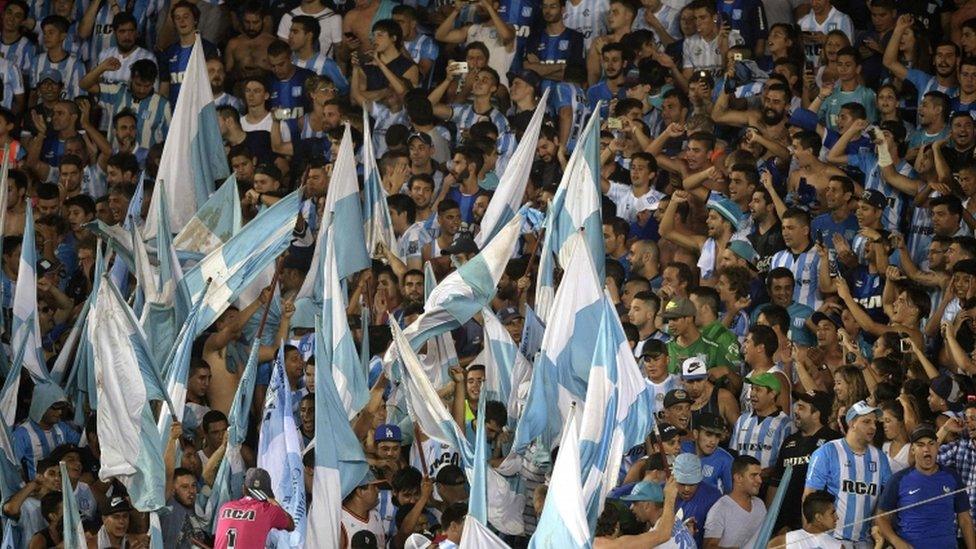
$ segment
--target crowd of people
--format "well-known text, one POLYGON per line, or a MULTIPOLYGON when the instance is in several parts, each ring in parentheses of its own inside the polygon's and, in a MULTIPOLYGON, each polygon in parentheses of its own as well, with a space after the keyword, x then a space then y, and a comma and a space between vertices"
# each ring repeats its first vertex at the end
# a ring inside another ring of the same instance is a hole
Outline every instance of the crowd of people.
MULTIPOLYGON (((458 449, 394 415, 387 401, 396 382, 384 360, 393 339, 390 323, 408 326, 424 312, 426 291, 484 248, 479 228, 520 143, 536 137, 530 123, 537 109, 545 114, 520 203, 544 217, 567 180, 567 167, 591 115, 599 116, 599 158, 590 159, 601 208, 605 287, 654 403, 655 427, 638 447, 626 448, 590 535, 593 547, 754 547, 760 538, 771 547, 976 547, 976 122, 976 0, 276 0, 222 1, 0 0, 0 138, 7 174, 0 277, 5 372, 19 360, 11 330, 27 226, 34 230, 38 343, 50 369, 78 352, 71 332, 96 286, 99 257, 122 261, 102 237, 115 226, 138 231, 149 215, 169 129, 195 44, 201 43, 221 137, 241 212, 222 211, 249 223, 297 189, 303 205, 289 246, 277 261, 276 282, 251 303, 227 309, 192 346, 183 421, 174 424, 165 449, 166 507, 159 515, 163 547, 263 547, 268 530, 302 528, 276 502, 268 471, 258 468, 260 426, 279 346, 303 446, 315 439, 315 301, 301 290, 317 272, 315 251, 340 143, 348 130, 356 151, 361 188, 365 162, 375 160, 396 242, 368 250, 373 266, 345 278, 348 327, 369 364, 369 402, 349 420, 371 467, 342 500, 342 548, 453 548, 462 543, 472 486, 458 449), (228 445, 229 418, 255 331, 273 302, 280 310, 268 319, 241 458, 249 468, 241 498, 217 510, 206 503, 228 445)), ((150 516, 137 510, 119 479, 101 477, 97 411, 56 387, 22 375, 9 445, 22 483, 2 497, 5 548, 64 547, 63 462, 91 548, 150 547, 150 516)), ((486 310, 447 334, 448 355, 421 350, 421 359, 455 357, 447 376, 431 376, 444 405, 473 445, 481 412, 492 468, 510 457, 519 397, 481 402, 489 343, 486 310)), ((544 229, 525 229, 488 305, 526 363, 536 360, 543 331, 562 329, 562 318, 538 318, 544 229)), ((494 530, 511 547, 527 547, 543 513, 559 448, 536 444, 506 481, 525 501, 521 533, 494 530)), ((306 453, 306 491, 312 494, 314 451, 306 453)), ((122 271, 131 294, 140 282, 122 271)))

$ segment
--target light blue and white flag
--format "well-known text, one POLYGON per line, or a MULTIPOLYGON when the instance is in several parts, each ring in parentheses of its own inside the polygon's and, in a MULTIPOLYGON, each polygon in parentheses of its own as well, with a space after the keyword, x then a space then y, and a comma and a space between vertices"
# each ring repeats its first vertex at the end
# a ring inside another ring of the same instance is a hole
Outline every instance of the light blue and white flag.
MULTIPOLYGON (((554 242, 549 236, 552 232, 553 218, 557 215, 550 201, 544 223, 545 234, 544 232, 536 277, 536 285, 534 305, 539 323, 544 325, 548 322, 556 287, 555 275, 556 261, 553 250, 554 242)), ((541 347, 541 332, 538 341, 541 347)), ((528 328, 528 316, 525 323, 528 328)), ((535 347, 537 352, 540 347, 535 347)))
POLYGON ((606 296, 603 300, 603 312, 589 375, 587 390, 583 406, 579 436, 580 442, 580 470, 583 481, 583 495, 587 508, 589 528, 594 529, 609 491, 617 484, 619 468, 625 451, 643 442, 653 427, 654 401, 629 345, 613 305, 606 296))
POLYGON ((88 547, 78 505, 77 498, 71 485, 65 462, 61 461, 59 465, 61 478, 61 489, 63 501, 62 514, 63 512, 63 535, 62 546, 65 548, 78 549, 88 547))
POLYGON ((366 372, 361 366, 360 359, 347 321, 345 295, 340 284, 336 254, 338 247, 334 245, 335 239, 335 225, 327 229, 324 264, 321 317, 325 331, 323 338, 324 343, 330 347, 332 376, 349 420, 354 418, 369 400, 369 389, 367 385, 366 372))
POLYGON ((567 426, 563 431, 558 454, 549 483, 549 488, 541 516, 529 544, 529 549, 547 549, 551 548, 582 549, 592 547, 592 538, 587 520, 580 475, 579 437, 575 410, 571 409, 567 426))
POLYGON ((572 252, 567 241, 581 229, 585 228, 586 241, 600 281, 604 280, 605 252, 602 228, 602 195, 600 181, 599 141, 600 131, 600 109, 598 104, 584 129, 578 143, 569 160, 550 208, 550 217, 545 238, 552 240, 549 247, 565 271, 572 252))
POLYGON ((416 352, 430 339, 459 327, 469 320, 491 301, 496 292, 498 283, 511 256, 520 235, 521 216, 516 215, 479 254, 443 279, 428 297, 425 303, 425 312, 402 332, 416 352))
POLYGON ((205 256, 229 240, 242 229, 242 215, 236 175, 232 173, 215 193, 201 206, 186 225, 182 228, 173 240, 173 246, 181 252, 205 256))
POLYGON ((589 373, 602 317, 603 291, 603 279, 598 279, 586 243, 581 235, 576 235, 567 242, 571 254, 552 306, 550 327, 557 324, 558 329, 546 329, 541 349, 534 366, 528 398, 517 428, 514 444, 519 453, 523 453, 534 439, 541 436, 544 447, 551 447, 560 433, 572 402, 582 402, 585 397, 589 373))
POLYGON ((463 530, 459 546, 462 549, 510 549, 510 546, 502 540, 484 524, 479 521, 469 514, 465 518, 463 530))
POLYGON ((92 343, 99 407, 97 422, 101 450, 99 476, 103 482, 116 477, 127 486, 134 507, 141 511, 153 511, 165 506, 165 473, 163 463, 163 446, 150 404, 151 400, 167 400, 143 334, 131 310, 125 303, 111 281, 106 278, 99 287, 97 298, 89 314, 87 335, 92 343))
MULTIPOLYGON (((132 248, 131 235, 134 229, 138 228, 142 220, 141 215, 144 193, 144 179, 140 178, 133 196, 130 200, 125 216, 121 224, 121 230, 129 235, 130 250, 132 248)), ((110 269, 110 277, 117 287, 124 295, 128 295, 129 272, 134 272, 134 256, 130 253, 127 260, 126 254, 120 252, 110 269), (122 261, 117 261, 120 256, 122 261)))
MULTIPOLYGON (((220 132, 201 40, 198 34, 185 71, 178 99, 173 109, 173 114, 161 158, 153 195, 153 205, 164 188, 157 183, 165 180, 168 201, 171 206, 170 227, 185 227, 214 191, 214 182, 227 177, 230 173, 220 132)), ((151 239, 156 236, 156 207, 150 209, 146 224, 148 230, 144 238, 151 239)))
POLYGON ((541 348, 542 341, 545 330, 545 326, 541 319, 532 307, 526 305, 525 310, 525 317, 521 341, 519 349, 523 357, 527 358, 531 363, 541 348))
POLYGON ((133 245, 131 232, 127 228, 122 225, 109 225, 97 219, 85 224, 84 227, 100 238, 103 242, 107 243, 109 248, 116 254, 116 258, 121 258, 125 263, 128 268, 134 271, 136 267, 133 249, 133 245))
POLYGON ((196 328, 192 338, 196 337, 214 322, 253 281, 263 274, 265 270, 289 245, 299 210, 302 189, 298 189, 276 203, 245 225, 238 234, 212 252, 185 273, 179 284, 184 285, 191 302, 195 303, 202 298, 203 302, 196 328), (213 281, 206 289, 208 279, 213 281))
POLYGON ((488 507, 487 496, 487 479, 488 459, 489 455, 487 438, 485 430, 485 405, 488 398, 479 398, 476 417, 475 440, 472 469, 473 469, 468 508, 468 514, 484 525, 488 525, 487 511, 488 507))
MULTIPOLYGON (((102 242, 99 241, 96 251, 92 282, 92 290, 85 302, 69 338, 70 342, 76 330, 78 331, 78 345, 73 357, 72 369, 65 384, 65 391, 73 401, 75 412, 75 422, 80 425, 84 424, 86 403, 89 410, 96 410, 98 404, 94 368, 94 356, 91 339, 87 337, 88 331, 88 316, 97 299, 99 289, 104 277, 106 268, 102 242)), ((65 355, 65 363, 73 355, 63 350, 55 365, 55 370, 59 370, 65 367, 60 365, 61 357, 65 355)), ((70 348, 67 343, 64 348, 70 348)))
MULTIPOLYGON (((450 379, 450 368, 459 364, 459 360, 457 354, 453 336, 449 331, 434 337, 427 341, 426 354, 422 359, 422 363, 429 378, 435 387, 443 387, 450 379)), ((425 302, 430 296, 438 284, 431 263, 427 262, 424 267, 424 280, 425 302)))
POLYGON ((204 307, 204 300, 209 284, 209 280, 202 295, 196 303, 181 328, 173 348, 161 370, 161 376, 164 383, 165 393, 172 404, 169 409, 164 408, 160 411, 157 423, 158 429, 161 437, 160 442, 165 445, 168 441, 174 417, 178 421, 183 422, 186 405, 187 384, 190 366, 190 357, 195 336, 199 329, 200 317, 204 307))
POLYGON ((525 191, 535 156, 539 134, 546 111, 549 90, 547 87, 515 151, 511 157, 501 177, 480 224, 480 231, 474 238, 479 247, 483 247, 516 215, 523 203, 525 191))
POLYGON ((484 333, 483 350, 474 362, 485 365, 485 380, 482 392, 486 399, 499 401, 506 405, 510 425, 514 427, 515 421, 521 414, 521 409, 527 395, 532 369, 531 363, 522 355, 508 331, 489 307, 485 307, 482 311, 484 333))
POLYGON ((10 429, 6 420, 0 423, 0 505, 5 504, 23 485, 20 466, 13 449, 11 433, 10 429))
MULTIPOLYGON (((42 352, 41 333, 37 316, 38 307, 37 298, 37 277, 36 272, 37 258, 33 210, 28 200, 25 215, 25 224, 13 304, 13 314, 11 334, 14 355, 18 354, 17 344, 25 345, 22 365, 36 382, 48 379, 49 375, 42 352)), ((19 376, 19 368, 15 366, 11 369, 19 376)))
POLYGON ((317 303, 321 302, 322 274, 324 266, 326 231, 330 223, 342 229, 342 237, 334 243, 338 248, 336 252, 340 280, 354 273, 369 268, 371 264, 363 230, 363 217, 359 195, 354 146, 348 124, 347 123, 330 180, 323 217, 320 223, 313 255, 311 267, 296 298, 311 297, 317 303))
POLYGON ((212 534, 216 530, 217 512, 221 506, 229 501, 242 497, 242 490, 245 471, 245 464, 241 455, 241 447, 248 433, 248 422, 256 379, 257 359, 261 342, 254 340, 243 373, 228 414, 228 435, 227 446, 214 480, 210 497, 207 502, 206 513, 212 534))
POLYGON ((375 253, 378 244, 382 242, 388 250, 396 254, 398 249, 396 236, 393 229, 391 217, 387 202, 387 196, 381 181, 381 175, 377 166, 373 144, 370 134, 369 117, 368 110, 364 109, 363 114, 363 137, 362 154, 364 179, 363 194, 363 214, 365 242, 366 248, 369 253, 375 253))
MULTIPOLYGON (((418 357, 410 347, 405 332, 401 330, 395 320, 390 321, 394 345, 403 365, 403 388, 409 415, 427 436, 444 444, 450 445, 459 452, 463 468, 469 481, 473 483, 475 458, 472 446, 466 439, 426 375, 418 357)), ((487 511, 489 523, 500 532, 512 535, 521 535, 524 531, 522 512, 524 504, 524 496, 513 491, 505 478, 490 466, 486 471, 487 511)))
POLYGON ((269 545, 279 549, 304 547, 305 532, 307 519, 305 504, 304 471, 301 439, 294 416, 291 390, 284 369, 284 349, 283 344, 279 351, 267 391, 263 409, 258 448, 258 466, 269 472, 277 501, 292 517, 295 523, 294 532, 274 531, 269 537, 269 545))

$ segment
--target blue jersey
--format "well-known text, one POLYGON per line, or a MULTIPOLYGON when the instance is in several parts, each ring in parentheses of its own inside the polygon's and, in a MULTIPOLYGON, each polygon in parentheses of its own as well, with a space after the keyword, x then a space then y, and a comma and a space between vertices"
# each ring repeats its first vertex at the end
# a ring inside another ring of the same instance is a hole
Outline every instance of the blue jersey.
POLYGON ((867 267, 860 265, 849 273, 845 273, 845 278, 849 285, 852 296, 872 319, 882 324, 887 324, 888 320, 883 308, 882 297, 885 282, 880 274, 870 272, 867 267))
POLYGON ((558 82, 550 93, 550 114, 554 120, 559 120, 560 111, 564 108, 571 108, 572 118, 572 124, 567 145, 568 150, 574 150, 576 140, 582 131, 590 112, 589 106, 585 93, 581 87, 576 84, 565 82, 558 82))
POLYGON ((137 142, 140 147, 148 149, 154 144, 162 141, 167 133, 171 115, 171 105, 166 98, 157 93, 152 93, 147 97, 137 101, 132 94, 127 83, 100 84, 99 103, 112 115, 124 109, 131 109, 137 115, 137 142))
POLYGON ((820 257, 812 246, 805 251, 795 255, 789 248, 774 254, 770 262, 770 269, 784 267, 794 272, 795 280, 794 301, 815 310, 821 305, 822 299, 819 292, 819 265, 820 257))
POLYGON ((956 548, 956 514, 970 511, 970 505, 966 491, 957 492, 951 498, 944 495, 965 487, 957 471, 939 466, 938 471, 930 475, 919 472, 915 467, 902 470, 892 476, 885 487, 879 502, 880 510, 887 511, 912 506, 898 512, 891 521, 898 536, 902 538, 914 547, 956 548))
POLYGON ((925 94, 931 91, 938 91, 943 93, 952 98, 959 96, 958 87, 948 87, 939 85, 936 77, 917 69, 909 69, 907 74, 906 79, 913 84, 918 92, 918 106, 920 106, 925 94))
POLYGON ((813 219, 811 223, 811 234, 818 238, 822 238, 825 245, 828 249, 833 249, 833 235, 839 233, 849 245, 852 242, 860 227, 854 214, 849 214, 847 218, 838 223, 829 213, 824 213, 813 219))
POLYGON ((679 497, 675 504, 676 523, 681 524, 692 517, 698 527, 694 539, 698 547, 704 547, 704 526, 708 512, 715 503, 723 495, 721 491, 707 482, 701 482, 690 500, 685 500, 679 497))
POLYGON ((494 107, 488 112, 483 114, 476 112, 471 104, 451 104, 452 112, 452 120, 456 126, 459 136, 469 128, 476 123, 483 120, 488 120, 492 122, 498 130, 501 139, 502 134, 510 133, 510 128, 507 120, 503 113, 494 107))
POLYGON ((757 41, 768 38, 768 28, 761 0, 731 0, 731 1, 718 1, 718 8, 722 16, 723 23, 727 23, 733 31, 737 31, 743 44, 752 47, 757 41))
POLYGON ((607 84, 606 80, 600 80, 598 83, 590 87, 587 92, 588 105, 591 112, 596 108, 598 102, 602 101, 600 115, 603 119, 609 115, 609 103, 614 98, 614 94, 607 84))
POLYGON ((41 153, 41 160, 52 167, 57 167, 60 163, 61 158, 64 154, 65 142, 52 135, 43 138, 41 153))
MULTIPOLYGON (((160 54, 158 66, 160 82, 170 82, 169 99, 170 104, 175 105, 186 71, 193 45, 182 46, 178 41, 160 54)), ((209 41, 201 39, 203 43, 205 58, 219 57, 219 49, 209 41)))
POLYGON ((702 466, 703 482, 708 484, 718 489, 723 493, 727 493, 731 492, 732 486, 732 478, 731 469, 734 458, 724 448, 718 447, 712 454, 705 456, 699 456, 702 466))
MULTIPOLYGON (((865 190, 877 190, 886 196, 889 203, 882 214, 882 226, 889 231, 895 231, 899 229, 899 224, 902 212, 907 204, 907 197, 884 180, 878 162, 877 156, 872 150, 863 149, 857 154, 848 154, 848 165, 861 170, 865 174, 864 185, 865 190)), ((910 168, 903 160, 896 169, 901 173, 910 168)))
MULTIPOLYGON (((577 31, 566 27, 559 35, 551 35, 543 28, 541 28, 529 38, 525 54, 535 54, 541 63, 548 64, 557 64, 578 63, 585 58, 585 52, 583 48, 583 35, 577 31)), ((545 80, 545 86, 551 86, 555 81, 545 80)))
POLYGON ((34 479, 36 472, 36 465, 38 461, 47 457, 53 449, 60 445, 68 443, 77 444, 80 439, 78 432, 69 424, 63 421, 56 424, 48 431, 43 430, 39 424, 29 418, 15 428, 12 434, 12 443, 14 455, 26 473, 28 479, 34 479))
POLYGON ((270 86, 270 102, 271 111, 275 119, 286 123, 294 136, 299 130, 299 122, 305 112, 306 103, 304 89, 305 80, 314 75, 310 70, 297 67, 291 77, 285 80, 274 79, 270 86))
POLYGON ((521 71, 523 58, 527 50, 527 45, 530 35, 541 12, 540 3, 534 0, 502 0, 497 11, 501 19, 513 27, 516 35, 516 53, 510 69, 513 73, 521 71))
POLYGON ((891 475, 890 465, 887 456, 875 446, 868 446, 864 454, 858 455, 850 448, 845 439, 838 439, 824 444, 811 455, 806 478, 805 489, 825 490, 836 498, 835 503, 839 525, 847 525, 834 532, 835 538, 852 541, 865 541, 870 540, 871 521, 865 520, 874 514, 874 508, 884 487, 891 475))
POLYGON ((60 61, 54 62, 48 54, 44 52, 33 59, 27 80, 27 84, 32 88, 36 88, 40 82, 40 75, 46 71, 51 70, 61 73, 65 93, 68 98, 73 98, 81 94, 78 84, 84 70, 82 63, 76 56, 69 54, 60 61))
POLYGON ((775 465, 779 450, 784 439, 792 433, 793 425, 792 418, 781 410, 777 410, 773 415, 763 417, 753 412, 742 413, 736 422, 730 444, 740 455, 748 455, 757 459, 763 468, 768 468, 775 465))

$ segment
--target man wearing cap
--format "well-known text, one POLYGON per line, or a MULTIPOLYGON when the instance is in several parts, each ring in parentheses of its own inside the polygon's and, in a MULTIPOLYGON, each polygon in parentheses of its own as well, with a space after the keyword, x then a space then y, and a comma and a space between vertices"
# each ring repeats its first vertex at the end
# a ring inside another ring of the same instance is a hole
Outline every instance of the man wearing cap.
POLYGON ((646 436, 643 447, 630 454, 630 458, 639 457, 635 460, 625 460, 623 467, 628 467, 623 483, 636 482, 647 477, 647 473, 653 470, 654 463, 663 456, 667 464, 671 464, 676 456, 681 453, 681 442, 679 437, 686 436, 686 431, 663 421, 656 423, 656 428, 646 436))
POLYGON ((825 490, 835 497, 838 517, 844 517, 844 527, 835 530, 834 537, 860 545, 869 543, 871 523, 868 518, 874 514, 874 509, 883 488, 892 474, 887 455, 872 444, 881 410, 860 400, 846 411, 847 432, 843 438, 825 443, 811 455, 805 483, 804 497, 817 490, 825 490))
POLYGON ((402 433, 399 427, 393 424, 383 424, 378 426, 374 432, 373 437, 375 460, 370 460, 370 465, 376 469, 381 469, 382 477, 389 480, 403 465, 401 458, 402 433))
POLYGON ((371 533, 378 542, 377 547, 384 547, 386 540, 381 518, 377 509, 379 498, 379 489, 386 482, 377 480, 372 472, 367 472, 359 484, 343 501, 340 522, 340 548, 346 549, 351 546, 350 541, 354 539, 359 532, 365 531, 371 533))
POLYGON ((703 413, 696 420, 694 426, 694 444, 686 442, 682 444, 682 451, 695 453, 701 462, 703 481, 725 493, 731 492, 732 486, 732 478, 731 471, 733 456, 718 444, 729 436, 728 425, 721 416, 710 413, 703 413))
POLYGON ((976 548, 976 537, 970 512, 970 503, 965 490, 959 491, 950 497, 944 497, 966 486, 956 471, 944 467, 938 463, 939 444, 935 427, 923 423, 910 433, 911 449, 914 466, 901 470, 889 479, 882 493, 879 503, 879 511, 898 511, 893 515, 879 515, 876 520, 884 536, 895 548, 918 547, 957 547, 956 537, 957 525, 962 534, 962 539, 967 549, 976 548))
POLYGON ((675 426, 683 431, 682 437, 690 436, 691 422, 691 405, 693 400, 684 389, 678 388, 670 391, 665 395, 663 402, 664 407, 663 414, 663 420, 675 426))
MULTIPOLYGON (((787 466, 793 467, 789 484, 786 489, 784 502, 801 502, 811 454, 825 443, 840 438, 840 434, 827 427, 831 412, 832 400, 829 394, 822 392, 805 392, 796 394, 794 407, 793 420, 795 431, 785 439, 779 449, 773 471, 768 481, 770 489, 767 493, 767 503, 771 502, 776 488, 780 485, 787 466)), ((796 505, 785 505, 780 511, 774 532, 786 527, 795 530, 803 527, 801 509, 796 505)))
POLYGON ((270 475, 266 470, 259 468, 251 468, 245 476, 244 487, 244 498, 228 502, 221 506, 217 513, 214 547, 227 547, 258 549, 264 547, 271 529, 291 531, 295 528, 294 519, 280 505, 274 498, 270 475))
POLYGON ((668 352, 666 344, 659 340, 651 339, 644 343, 640 361, 645 377, 645 382, 655 404, 654 412, 656 417, 660 418, 664 408, 665 395, 679 388, 679 382, 677 377, 669 373, 668 366, 668 352))
POLYGON ((593 545, 594 549, 620 549, 634 547, 688 547, 694 542, 690 532, 677 518, 675 511, 678 489, 678 485, 672 477, 662 486, 656 482, 642 481, 635 484, 629 494, 622 496, 620 500, 631 504, 631 510, 639 522, 647 524, 649 529, 644 533, 636 535, 624 535, 612 538, 606 537, 595 538, 593 545))
POLYGON ((122 496, 112 496, 101 508, 102 525, 97 534, 97 547, 126 547, 130 541, 128 537, 130 518, 130 512, 134 510, 126 497, 122 496))
POLYGON ((698 265, 701 272, 701 280, 706 284, 714 278, 719 254, 726 246, 740 226, 743 215, 738 205, 721 195, 713 195, 706 204, 708 211, 706 222, 707 231, 706 235, 684 233, 675 227, 678 205, 689 201, 691 196, 687 191, 678 190, 673 193, 663 216, 659 230, 661 237, 669 240, 699 256, 698 265))
POLYGON ((71 425, 62 419, 62 414, 68 407, 68 402, 62 389, 52 382, 40 382, 35 384, 30 404, 29 416, 13 430, 12 438, 13 453, 29 479, 35 478, 35 466, 37 461, 48 456, 55 447, 67 443, 78 444, 81 436, 71 425))
POLYGON ((673 465, 672 474, 678 486, 678 495, 676 503, 676 518, 678 522, 685 524, 691 524, 697 546, 702 547, 704 543, 704 528, 708 512, 718 499, 722 498, 722 492, 715 487, 703 481, 702 464, 698 456, 692 453, 682 453, 676 457, 673 465))
POLYGON ((751 409, 743 412, 735 424, 730 446, 741 455, 748 455, 757 459, 762 466, 764 479, 769 478, 776 463, 778 453, 783 441, 792 431, 792 422, 790 416, 777 405, 777 399, 783 388, 779 377, 775 373, 766 372, 745 379, 745 383, 752 385, 750 395, 751 409))
POLYGON ((739 418, 739 408, 737 400, 730 391, 723 387, 716 387, 710 379, 703 361, 696 356, 683 360, 681 372, 681 380, 688 395, 693 401, 691 405, 692 419, 692 424, 696 425, 699 418, 702 414, 709 413, 720 416, 731 425, 739 418))
POLYGON ((467 482, 467 478, 460 466, 453 464, 447 464, 440 468, 435 477, 435 484, 437 499, 430 503, 442 511, 452 504, 468 502, 469 494, 470 489, 467 482))
POLYGON ((671 300, 667 303, 661 316, 668 326, 668 331, 673 338, 667 342, 669 361, 669 371, 674 374, 679 373, 681 364, 686 358, 697 357, 702 358, 709 370, 719 366, 732 366, 723 358, 718 346, 714 343, 705 339, 695 322, 697 311, 695 305, 690 299, 678 297, 671 300))

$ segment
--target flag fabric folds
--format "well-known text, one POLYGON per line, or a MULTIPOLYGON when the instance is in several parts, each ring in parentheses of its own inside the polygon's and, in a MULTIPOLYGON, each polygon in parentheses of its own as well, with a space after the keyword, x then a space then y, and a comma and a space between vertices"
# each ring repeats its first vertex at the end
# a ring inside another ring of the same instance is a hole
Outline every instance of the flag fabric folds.
MULTIPOLYGON (((47 380, 49 375, 42 353, 40 324, 37 315, 37 279, 36 268, 38 259, 36 250, 35 231, 33 209, 28 201, 25 214, 25 224, 17 278, 13 302, 13 316, 11 330, 11 340, 14 345, 20 344, 24 346, 22 365, 35 381, 47 380)), ((19 354, 16 346, 13 350, 14 355, 19 354)))
POLYGON ((182 252, 204 256, 228 241, 242 229, 242 215, 236 175, 232 173, 217 190, 197 211, 173 239, 173 246, 182 252))
POLYGON ((510 546, 504 542, 485 525, 470 515, 465 518, 461 540, 459 545, 460 549, 510 549, 510 546))
POLYGON ((529 544, 530 549, 545 549, 557 547, 571 549, 592 547, 590 530, 587 522, 580 476, 579 436, 575 410, 570 410, 569 419, 559 444, 559 450, 549 483, 549 488, 541 516, 529 544))
POLYGON ((485 381, 481 392, 490 400, 497 400, 506 405, 511 425, 521 415, 520 411, 528 389, 532 368, 528 360, 522 355, 508 331, 488 306, 482 310, 484 334, 484 345, 481 353, 474 362, 485 365, 485 381))
POLYGON ((482 524, 487 525, 487 478, 488 444, 485 429, 485 408, 486 398, 479 398, 475 430, 475 443, 473 461, 473 471, 469 499, 468 514, 482 524))
POLYGON ((369 114, 365 108, 363 114, 363 144, 362 148, 363 172, 363 218, 365 245, 368 253, 376 253, 377 245, 381 242, 392 252, 397 255, 397 240, 393 229, 391 217, 387 202, 387 195, 382 185, 380 172, 377 166, 374 149, 370 133, 369 114))
POLYGON ((76 497, 68 475, 66 464, 62 460, 59 464, 61 479, 63 526, 63 533, 62 546, 67 549, 78 549, 88 547, 76 497))
MULTIPOLYGON (((450 368, 459 364, 457 353, 453 337, 449 331, 434 337, 427 341, 426 354, 423 358, 422 363, 429 378, 435 387, 443 387, 450 379, 450 368)), ((437 285, 436 277, 431 263, 427 262, 424 266, 424 292, 425 301, 430 297, 437 285)))

